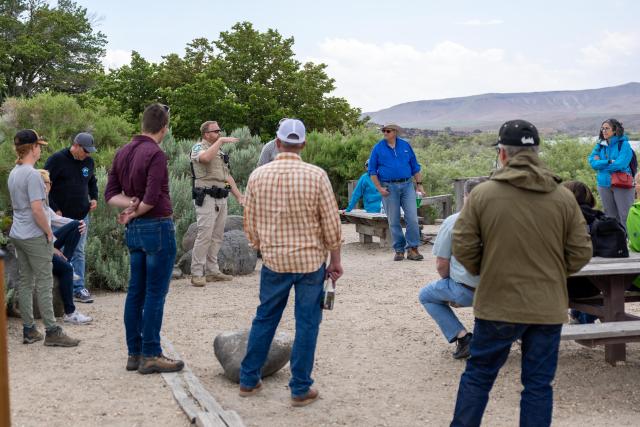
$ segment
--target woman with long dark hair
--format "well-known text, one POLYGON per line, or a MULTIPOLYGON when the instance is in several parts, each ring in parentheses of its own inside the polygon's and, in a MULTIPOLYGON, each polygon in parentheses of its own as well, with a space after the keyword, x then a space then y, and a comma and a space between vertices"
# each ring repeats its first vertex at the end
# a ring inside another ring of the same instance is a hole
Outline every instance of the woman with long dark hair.
POLYGON ((599 139, 589 158, 590 165, 597 173, 597 184, 603 207, 606 215, 615 218, 625 227, 629 209, 634 202, 635 192, 630 165, 633 156, 633 152, 621 122, 613 118, 607 120, 602 123, 599 135, 599 139), (624 178, 630 176, 630 188, 625 188, 616 183, 617 173, 624 178))

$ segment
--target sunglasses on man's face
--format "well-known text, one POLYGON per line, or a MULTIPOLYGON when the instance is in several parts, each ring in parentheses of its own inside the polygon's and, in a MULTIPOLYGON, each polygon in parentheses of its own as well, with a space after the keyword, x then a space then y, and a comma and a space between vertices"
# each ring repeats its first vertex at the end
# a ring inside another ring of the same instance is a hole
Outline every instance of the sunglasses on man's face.
POLYGON ((214 130, 209 130, 204 133, 215 133, 219 134, 221 131, 221 129, 218 129, 214 130))
POLYGON ((385 133, 390 133, 394 132, 394 130, 388 129, 383 129, 382 132, 385 133))

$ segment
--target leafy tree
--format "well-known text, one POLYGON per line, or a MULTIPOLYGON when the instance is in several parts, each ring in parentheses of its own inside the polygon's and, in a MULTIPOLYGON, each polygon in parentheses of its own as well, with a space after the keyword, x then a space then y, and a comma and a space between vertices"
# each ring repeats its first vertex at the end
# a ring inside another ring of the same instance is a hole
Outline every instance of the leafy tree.
POLYGON ((93 83, 95 76, 101 69, 100 58, 104 55, 105 35, 100 32, 94 32, 86 9, 69 0, 59 0, 56 7, 50 7, 44 0, 0 0, 0 77, 0 102, 9 96, 30 96, 46 90, 73 93, 83 92, 93 83))

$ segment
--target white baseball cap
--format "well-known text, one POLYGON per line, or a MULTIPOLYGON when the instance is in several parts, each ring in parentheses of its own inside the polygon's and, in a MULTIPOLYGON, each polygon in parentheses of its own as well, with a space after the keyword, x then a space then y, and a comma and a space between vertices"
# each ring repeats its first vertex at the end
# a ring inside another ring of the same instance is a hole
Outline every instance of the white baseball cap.
POLYGON ((291 144, 301 144, 305 142, 306 136, 306 132, 304 124, 300 120, 296 119, 285 119, 279 126, 277 133, 277 138, 284 142, 291 144))

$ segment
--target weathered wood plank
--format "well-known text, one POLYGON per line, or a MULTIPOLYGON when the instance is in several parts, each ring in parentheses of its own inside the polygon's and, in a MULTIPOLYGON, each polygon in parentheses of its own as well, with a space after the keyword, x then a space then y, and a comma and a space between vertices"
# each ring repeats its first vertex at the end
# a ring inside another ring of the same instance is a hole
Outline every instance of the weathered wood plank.
POLYGON ((589 263, 578 272, 572 275, 576 277, 585 276, 612 275, 632 275, 636 274, 640 275, 640 261, 634 262, 626 262, 606 263, 602 262, 596 263, 589 263))
POLYGON ((244 423, 240 417, 235 411, 231 410, 226 410, 224 416, 224 420, 228 427, 245 427, 244 423))
POLYGON ((633 337, 640 336, 640 321, 623 321, 621 322, 614 322, 598 323, 582 325, 564 325, 562 329, 561 336, 561 340, 587 340, 620 337, 633 337))
POLYGON ((173 394, 176 401, 192 423, 194 422, 197 415, 201 410, 199 406, 194 401, 190 395, 186 391, 185 385, 178 373, 162 373, 162 377, 169 386, 173 394))
POLYGON ((212 414, 208 412, 200 411, 195 419, 195 423, 197 427, 228 427, 226 423, 223 422, 217 414, 212 414))

